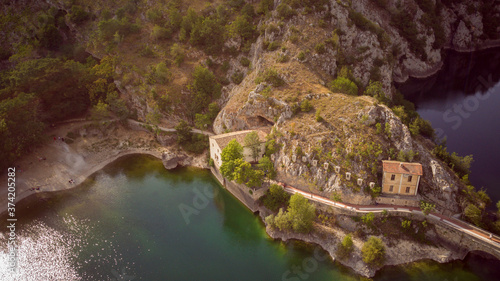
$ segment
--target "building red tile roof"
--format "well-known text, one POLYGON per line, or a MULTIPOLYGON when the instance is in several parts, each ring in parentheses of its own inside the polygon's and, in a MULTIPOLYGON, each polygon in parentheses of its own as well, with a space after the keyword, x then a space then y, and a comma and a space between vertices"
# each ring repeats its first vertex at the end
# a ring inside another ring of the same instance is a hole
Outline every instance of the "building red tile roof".
POLYGON ((407 174, 412 175, 423 175, 423 171, 422 166, 420 163, 412 163, 396 161, 389 161, 385 160, 387 161, 382 161, 383 163, 383 171, 389 173, 407 174))

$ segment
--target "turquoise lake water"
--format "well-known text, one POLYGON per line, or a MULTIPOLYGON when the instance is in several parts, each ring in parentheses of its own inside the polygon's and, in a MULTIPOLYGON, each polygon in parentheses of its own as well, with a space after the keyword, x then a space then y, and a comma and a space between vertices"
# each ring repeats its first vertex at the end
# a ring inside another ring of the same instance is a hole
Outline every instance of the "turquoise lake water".
MULTIPOLYGON (((16 276, 7 274, 6 265, 7 254, 5 237, 0 239, 0 280, 364 280, 345 267, 334 262, 318 247, 299 242, 284 243, 270 239, 266 234, 263 223, 236 199, 219 185, 208 171, 188 168, 166 171, 159 160, 146 156, 130 156, 119 160, 95 175, 94 179, 75 189, 37 198, 31 198, 18 205, 17 216, 19 220, 16 230, 19 244, 19 262, 16 276)), ((428 261, 383 269, 373 280, 493 280, 500 275, 499 263, 471 255, 466 260, 443 264, 428 261)))

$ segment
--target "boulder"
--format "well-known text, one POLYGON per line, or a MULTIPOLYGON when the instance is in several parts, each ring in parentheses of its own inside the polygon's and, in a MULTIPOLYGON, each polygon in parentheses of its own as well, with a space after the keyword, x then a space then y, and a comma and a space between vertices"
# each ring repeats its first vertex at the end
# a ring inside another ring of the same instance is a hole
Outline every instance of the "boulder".
POLYGON ((178 154, 171 152, 167 151, 162 153, 162 162, 166 170, 167 169, 168 170, 176 168, 179 164, 179 163, 189 157, 183 154, 178 154))

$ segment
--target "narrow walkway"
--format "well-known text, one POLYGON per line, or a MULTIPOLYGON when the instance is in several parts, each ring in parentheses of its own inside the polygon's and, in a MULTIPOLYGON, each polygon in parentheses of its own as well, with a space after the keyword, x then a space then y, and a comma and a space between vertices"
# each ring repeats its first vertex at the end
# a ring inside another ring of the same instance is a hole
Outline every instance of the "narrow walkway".
MULTIPOLYGON (((284 186, 285 191, 292 194, 298 193, 311 200, 337 208, 352 211, 357 213, 382 212, 387 209, 388 213, 392 211, 414 213, 420 214, 425 216, 419 208, 393 205, 359 205, 336 202, 327 198, 297 189, 293 187, 280 182, 278 183, 284 186)), ((430 213, 428 216, 439 222, 447 225, 473 237, 478 238, 492 246, 498 251, 500 248, 500 237, 481 229, 472 226, 462 221, 436 213, 430 213), (492 237, 490 240, 490 234, 492 237)))
MULTIPOLYGON (((210 132, 197 129, 192 129, 191 132, 199 134, 201 134, 209 136, 213 136, 214 134, 210 132)), ((135 120, 129 119, 127 119, 127 121, 134 124, 139 125, 156 126, 151 124, 140 122, 135 120)), ((176 132, 176 129, 174 128, 167 128, 159 126, 157 126, 161 131, 168 132, 176 132)))

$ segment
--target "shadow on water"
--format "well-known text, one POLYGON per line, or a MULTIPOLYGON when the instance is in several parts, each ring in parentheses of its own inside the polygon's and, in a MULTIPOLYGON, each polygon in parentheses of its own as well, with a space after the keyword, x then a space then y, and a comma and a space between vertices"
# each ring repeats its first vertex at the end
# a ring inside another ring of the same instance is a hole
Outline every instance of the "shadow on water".
POLYGON ((397 87, 405 97, 417 105, 423 102, 435 102, 444 101, 458 93, 469 95, 473 95, 477 93, 483 93, 495 85, 500 79, 500 48, 494 48, 481 51, 469 53, 460 53, 451 50, 447 52, 443 67, 438 73, 427 78, 420 79, 416 78, 410 78, 404 83, 396 85, 397 87))
POLYGON ((385 267, 376 274, 374 280, 380 281, 399 280, 403 281, 412 280, 447 281, 464 281, 497 280, 500 275, 500 260, 485 257, 476 253, 469 253, 463 261, 459 260, 442 264, 432 261, 420 261, 407 265, 385 267))

